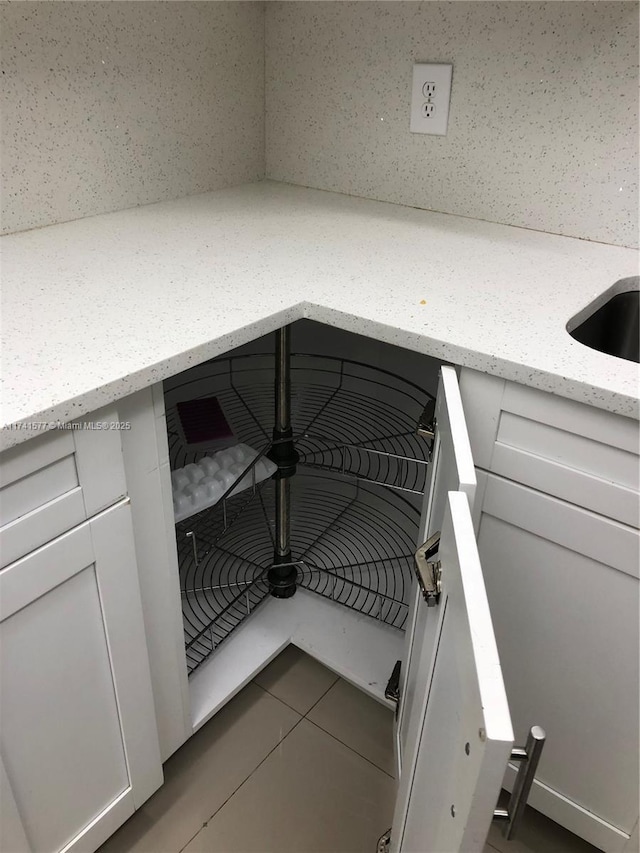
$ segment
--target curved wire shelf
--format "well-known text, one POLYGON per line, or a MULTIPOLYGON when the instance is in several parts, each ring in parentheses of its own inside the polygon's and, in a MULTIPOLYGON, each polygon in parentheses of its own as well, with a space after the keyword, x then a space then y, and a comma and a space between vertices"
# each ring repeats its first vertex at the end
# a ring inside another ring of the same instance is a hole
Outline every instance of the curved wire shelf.
MULTIPOLYGON (((415 426, 430 396, 411 383, 384 370, 351 361, 327 357, 291 355, 291 404, 294 435, 301 462, 299 473, 291 481, 291 544, 300 586, 400 629, 405 625, 419 515, 417 496, 424 488, 428 458, 427 444, 415 434, 415 426)), ((176 525, 187 659, 190 673, 270 594, 265 575, 273 561, 275 512, 273 482, 267 481, 237 495, 228 495, 217 505, 176 525)), ((215 394, 238 440, 264 452, 268 451, 274 411, 273 355, 222 358, 205 363, 165 384, 171 468, 181 467, 205 455, 184 446, 177 423, 176 402, 215 394)))
MULTIPOLYGON (((291 395, 292 423, 297 449, 304 464, 348 474, 403 490, 423 493, 428 453, 425 441, 416 435, 415 428, 427 401, 434 398, 416 385, 383 369, 344 359, 296 354, 291 357, 291 395)), ((267 448, 270 442, 274 411, 273 354, 224 358, 207 362, 166 383, 167 421, 172 467, 181 467, 200 458, 205 452, 191 450, 182 443, 175 404, 181 400, 207 396, 216 396, 237 438, 258 450, 267 448)))
MULTIPOLYGON (((291 547, 300 586, 400 629, 406 622, 419 511, 409 499, 394 491, 335 476, 326 477, 313 471, 301 471, 291 482, 291 547)), ((275 492, 272 480, 258 487, 212 548, 192 531, 179 542, 179 559, 188 670, 193 671, 269 594, 265 576, 273 561, 273 541, 275 521, 275 492)))

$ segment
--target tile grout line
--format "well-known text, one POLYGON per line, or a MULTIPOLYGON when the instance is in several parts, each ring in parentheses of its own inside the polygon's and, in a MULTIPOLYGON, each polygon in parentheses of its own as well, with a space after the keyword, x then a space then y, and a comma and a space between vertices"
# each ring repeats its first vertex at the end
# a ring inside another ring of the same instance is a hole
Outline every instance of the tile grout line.
POLYGON ((332 733, 328 731, 314 721, 308 718, 308 716, 318 704, 335 685, 338 681, 343 680, 338 675, 333 683, 318 700, 307 712, 304 716, 310 723, 329 736, 372 765, 395 781, 395 777, 393 776, 348 744, 340 739, 332 733))
MULTIPOLYGON (((253 683, 270 696, 282 704, 287 708, 295 712, 300 717, 287 733, 267 754, 251 772, 226 799, 207 819, 197 831, 180 849, 177 853, 182 853, 186 848, 208 824, 215 816, 244 785, 270 756, 306 717, 294 708, 254 681, 253 683)), ((308 713, 314 708, 337 682, 340 676, 336 676, 335 680, 332 683, 322 694, 306 713, 308 713)))
POLYGON ((341 677, 336 675, 335 680, 311 707, 308 711, 304 714, 289 704, 266 688, 254 681, 251 682, 268 694, 270 696, 280 702, 288 708, 296 713, 301 715, 303 719, 315 708, 319 701, 321 701, 327 693, 341 677))
POLYGON ((303 719, 307 719, 309 714, 330 691, 336 684, 340 680, 340 676, 336 675, 335 680, 331 684, 322 694, 317 700, 307 711, 303 716, 303 719))
POLYGON ((259 684, 255 680, 249 683, 253 684, 264 692, 269 696, 284 705, 284 706, 298 714, 302 719, 305 716, 301 714, 301 712, 294 708, 283 700, 278 697, 266 688, 259 684))
MULTIPOLYGON (((182 853, 185 849, 202 830, 207 827, 209 823, 231 799, 244 785, 258 769, 283 742, 288 736, 305 718, 300 715, 300 717, 286 735, 278 741, 275 745, 251 772, 224 801, 207 819, 194 835, 188 840, 186 844, 181 847, 178 853, 182 853)), ((286 703, 282 703, 285 707, 290 708, 286 703)))
POLYGON ((391 779, 395 781, 395 777, 393 776, 370 759, 363 755, 351 746, 332 733, 328 731, 314 721, 309 719, 308 722, 309 722, 325 734, 344 746, 381 772, 383 773, 391 779))
MULTIPOLYGON (((333 682, 303 716, 303 719, 307 719, 312 724, 320 730, 347 748, 395 781, 395 777, 356 750, 349 744, 341 740, 337 736, 325 729, 313 720, 308 719, 309 715, 341 678, 337 675, 333 682)), ((301 713, 299 711, 288 704, 265 688, 257 684, 263 690, 289 708, 297 713, 301 713)))
POLYGON ((244 785, 295 729, 304 719, 322 732, 344 746, 390 778, 394 778, 365 757, 309 719, 308 715, 340 680, 340 676, 336 675, 335 679, 312 705, 304 715, 262 686, 253 681, 255 685, 277 701, 301 717, 267 754, 251 772, 225 800, 207 819, 197 831, 176 853, 182 853, 197 836, 244 785))

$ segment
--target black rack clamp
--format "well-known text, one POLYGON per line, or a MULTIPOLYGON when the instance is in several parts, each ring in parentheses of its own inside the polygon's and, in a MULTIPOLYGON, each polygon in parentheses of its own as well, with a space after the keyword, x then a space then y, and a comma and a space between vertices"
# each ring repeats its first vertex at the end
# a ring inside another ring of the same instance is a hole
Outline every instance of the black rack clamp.
POLYGON ((272 477, 273 480, 286 479, 293 477, 296 472, 299 455, 295 448, 293 440, 293 432, 291 428, 285 431, 282 431, 274 428, 273 432, 272 445, 266 456, 278 466, 272 477))

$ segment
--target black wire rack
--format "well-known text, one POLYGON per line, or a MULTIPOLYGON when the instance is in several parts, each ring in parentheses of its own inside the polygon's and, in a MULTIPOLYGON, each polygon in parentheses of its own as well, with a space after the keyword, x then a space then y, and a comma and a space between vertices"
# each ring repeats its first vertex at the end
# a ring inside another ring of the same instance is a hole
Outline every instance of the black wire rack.
MULTIPOLYGON (((291 552, 300 586, 402 630, 406 620, 419 515, 419 497, 424 489, 429 452, 425 440, 416 435, 415 427, 431 395, 406 380, 384 370, 344 359, 303 355, 291 355, 291 412, 296 448, 300 456, 299 472, 291 482, 291 552)), ((270 593, 265 574, 273 564, 275 503, 273 481, 266 481, 238 494, 228 494, 215 506, 176 524, 188 670, 192 673, 270 593)), ((263 453, 269 449, 274 410, 274 371, 273 354, 220 358, 198 366, 166 383, 165 392, 171 468, 181 467, 206 455, 185 447, 177 421, 176 403, 184 399, 215 395, 238 439, 263 453)))

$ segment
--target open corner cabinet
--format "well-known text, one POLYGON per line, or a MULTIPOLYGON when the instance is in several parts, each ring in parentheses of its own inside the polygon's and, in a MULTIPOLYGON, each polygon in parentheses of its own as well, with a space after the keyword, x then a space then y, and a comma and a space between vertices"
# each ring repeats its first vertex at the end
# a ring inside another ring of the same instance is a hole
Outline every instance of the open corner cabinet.
POLYGON ((416 426, 433 397, 413 382, 383 368, 343 357, 289 352, 289 328, 276 333, 280 353, 242 353, 211 361, 178 377, 165 392, 171 466, 174 470, 198 461, 207 451, 190 449, 185 443, 177 409, 181 400, 208 395, 217 399, 238 440, 256 452, 238 478, 247 487, 240 491, 231 484, 217 504, 176 524, 188 670, 193 674, 272 592, 284 599, 299 587, 401 632, 406 626, 413 571, 412 567, 429 456, 429 443, 416 433, 416 426), (265 456, 278 461, 278 474, 258 483, 254 473, 265 456), (274 589, 274 575, 290 580, 289 591, 274 589))
MULTIPOLYGON (((183 621, 193 723, 196 730, 288 644, 293 643, 395 711, 398 788, 393 830, 380 838, 382 851, 482 850, 513 744, 513 734, 471 518, 476 477, 455 370, 419 355, 303 320, 245 348, 198 366, 164 383, 171 471, 202 463, 209 450, 188 443, 180 403, 214 398, 236 440, 252 449, 214 505, 183 517, 176 525, 183 621), (271 476, 259 476, 266 460, 271 462, 271 476)), ((510 824, 513 808, 501 817, 510 824)))

